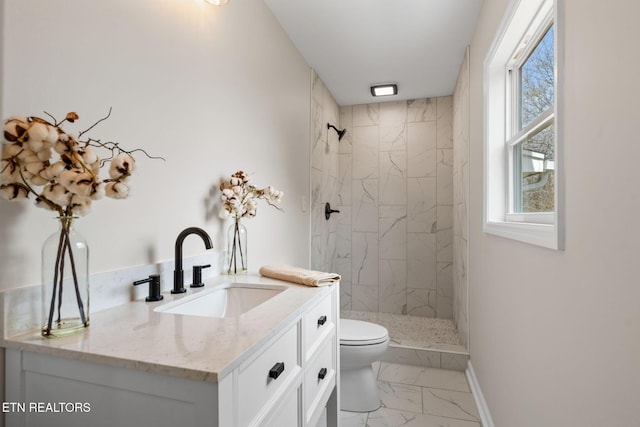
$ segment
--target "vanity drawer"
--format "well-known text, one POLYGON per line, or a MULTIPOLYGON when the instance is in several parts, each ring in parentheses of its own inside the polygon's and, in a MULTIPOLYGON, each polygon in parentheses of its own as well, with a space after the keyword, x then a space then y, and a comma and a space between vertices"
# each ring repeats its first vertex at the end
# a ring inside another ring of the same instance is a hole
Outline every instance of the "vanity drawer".
POLYGON ((324 408, 328 394, 324 392, 332 390, 336 380, 336 363, 333 350, 335 343, 335 336, 324 341, 322 346, 318 351, 316 356, 307 367, 303 383, 305 400, 305 409, 304 413, 307 421, 311 419, 316 410, 324 408))
POLYGON ((280 394, 284 393, 289 385, 294 381, 299 381, 299 374, 301 368, 298 362, 298 330, 297 323, 270 345, 259 355, 240 370, 238 381, 238 418, 240 426, 246 426, 252 424, 252 420, 260 413, 261 408, 267 404, 272 405, 274 399, 278 399, 280 394))
POLYGON ((313 354, 326 336, 331 333, 335 333, 335 326, 333 318, 331 294, 329 294, 314 307, 305 314, 303 320, 304 336, 305 360, 309 360, 313 354))

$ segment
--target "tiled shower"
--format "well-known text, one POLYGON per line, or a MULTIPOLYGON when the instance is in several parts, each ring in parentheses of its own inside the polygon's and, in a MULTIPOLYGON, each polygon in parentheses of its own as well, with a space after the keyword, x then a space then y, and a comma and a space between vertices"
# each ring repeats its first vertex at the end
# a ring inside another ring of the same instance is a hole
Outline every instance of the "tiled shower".
POLYGON ((345 279, 343 305, 357 311, 370 311, 452 319, 452 97, 436 98, 341 107, 340 125, 347 128, 351 137, 339 145, 338 209, 345 212, 341 219, 336 238, 335 268, 345 279))
MULTIPOLYGON (((341 275, 341 305, 343 310, 400 314, 424 317, 451 319, 460 315, 460 300, 454 291, 454 275, 460 274, 454 267, 454 233, 459 248, 462 234, 454 231, 454 210, 466 209, 460 203, 460 187, 454 192, 454 177, 460 177, 461 163, 460 156, 456 155, 457 167, 454 172, 454 129, 453 96, 339 107, 315 72, 312 87, 312 148, 311 152, 312 268, 336 272, 341 275), (345 137, 338 141, 337 132, 327 128, 327 122, 348 130, 345 137), (324 210, 326 201, 340 212, 325 221, 324 210)), ((461 285, 460 277, 455 277, 456 284, 461 285)), ((462 317, 466 320, 466 308, 462 317)))

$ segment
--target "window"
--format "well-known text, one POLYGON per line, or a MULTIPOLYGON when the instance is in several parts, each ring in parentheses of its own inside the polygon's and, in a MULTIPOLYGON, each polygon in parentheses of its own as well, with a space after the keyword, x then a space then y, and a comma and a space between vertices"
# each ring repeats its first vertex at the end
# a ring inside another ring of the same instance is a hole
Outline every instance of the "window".
POLYGON ((555 249, 563 249, 561 219, 562 197, 560 161, 561 146, 558 115, 559 109, 558 77, 559 73, 558 51, 561 47, 557 12, 558 8, 552 0, 512 0, 503 24, 485 61, 485 232, 555 249))

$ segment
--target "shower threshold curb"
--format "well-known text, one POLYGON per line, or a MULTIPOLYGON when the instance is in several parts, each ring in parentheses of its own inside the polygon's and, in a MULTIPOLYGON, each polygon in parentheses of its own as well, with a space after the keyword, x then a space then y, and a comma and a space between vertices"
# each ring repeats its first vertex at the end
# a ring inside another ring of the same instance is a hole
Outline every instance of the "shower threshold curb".
POLYGON ((469 358, 469 354, 464 347, 460 344, 452 321, 445 319, 438 319, 382 313, 351 311, 342 310, 341 317, 345 318, 368 321, 380 324, 388 329, 390 337, 389 347, 380 361, 426 367, 463 371, 466 369, 469 358))

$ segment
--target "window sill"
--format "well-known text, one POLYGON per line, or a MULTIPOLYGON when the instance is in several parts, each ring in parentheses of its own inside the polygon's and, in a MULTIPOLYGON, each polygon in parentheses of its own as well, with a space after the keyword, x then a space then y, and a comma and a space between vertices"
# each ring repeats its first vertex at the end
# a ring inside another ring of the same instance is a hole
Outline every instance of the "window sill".
POLYGON ((558 234, 558 230, 556 226, 552 224, 543 224, 499 221, 486 221, 482 230, 486 233, 526 243, 544 247, 551 249, 558 250, 562 249, 559 244, 558 234))
POLYGON ((534 224, 553 225, 555 222, 555 213, 543 213, 506 213, 506 223, 523 223, 534 224))

